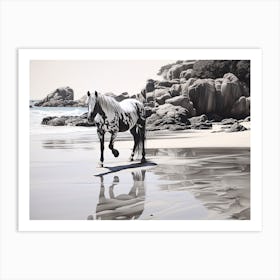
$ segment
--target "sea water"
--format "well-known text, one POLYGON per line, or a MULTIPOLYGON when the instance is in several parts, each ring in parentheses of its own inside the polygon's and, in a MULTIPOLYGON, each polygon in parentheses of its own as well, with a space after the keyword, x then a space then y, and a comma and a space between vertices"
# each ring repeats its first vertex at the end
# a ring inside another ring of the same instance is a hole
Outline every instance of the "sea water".
POLYGON ((87 108, 83 107, 39 107, 33 106, 35 107, 30 108, 30 135, 46 134, 69 133, 81 131, 84 132, 88 131, 92 131, 94 129, 91 127, 67 126, 50 126, 41 124, 43 118, 51 116, 55 116, 59 117, 64 116, 79 116, 87 112, 87 108))

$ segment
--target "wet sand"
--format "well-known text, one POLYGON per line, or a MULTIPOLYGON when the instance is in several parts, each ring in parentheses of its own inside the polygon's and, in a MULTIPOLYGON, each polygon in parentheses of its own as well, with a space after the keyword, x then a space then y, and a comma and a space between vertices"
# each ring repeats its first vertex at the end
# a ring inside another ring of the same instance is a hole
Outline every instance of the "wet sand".
POLYGON ((104 168, 96 168, 99 157, 99 144, 96 138, 96 131, 91 131, 57 134, 31 135, 30 172, 30 218, 40 220, 95 220, 112 219, 116 220, 129 219, 153 219, 166 220, 195 219, 250 219, 250 131, 232 133, 205 131, 188 131, 174 132, 164 131, 148 133, 147 138, 147 164, 141 165, 137 160, 131 164, 128 160, 133 144, 128 134, 120 134, 116 142, 116 147, 120 153, 119 158, 114 158, 106 142, 104 168))

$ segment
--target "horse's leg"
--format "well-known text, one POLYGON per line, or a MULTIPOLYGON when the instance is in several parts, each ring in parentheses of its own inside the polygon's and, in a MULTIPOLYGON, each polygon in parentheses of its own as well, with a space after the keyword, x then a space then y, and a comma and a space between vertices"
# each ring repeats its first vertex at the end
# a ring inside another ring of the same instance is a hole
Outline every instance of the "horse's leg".
POLYGON ((100 158, 99 167, 103 167, 104 157, 104 138, 105 132, 102 130, 98 130, 97 133, 98 131, 98 135, 100 142, 100 158))
POLYGON ((117 134, 117 132, 113 131, 111 133, 111 137, 109 145, 109 149, 111 149, 114 156, 117 157, 119 156, 119 153, 117 149, 114 149, 114 142, 116 138, 117 134))
POLYGON ((134 141, 134 145, 132 151, 130 159, 130 161, 133 161, 134 159, 134 155, 137 145, 139 141, 139 137, 136 132, 136 126, 135 126, 131 129, 130 130, 130 131, 133 136, 134 141))
POLYGON ((140 128, 141 132, 141 137, 140 141, 142 141, 142 156, 141 163, 145 163, 146 162, 145 153, 145 121, 140 128))

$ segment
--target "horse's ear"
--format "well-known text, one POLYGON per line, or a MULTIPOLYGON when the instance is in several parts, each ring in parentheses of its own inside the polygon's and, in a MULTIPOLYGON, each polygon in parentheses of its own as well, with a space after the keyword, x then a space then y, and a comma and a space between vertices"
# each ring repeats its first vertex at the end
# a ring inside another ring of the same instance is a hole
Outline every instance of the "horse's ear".
POLYGON ((98 94, 97 91, 95 91, 95 95, 97 98, 98 94))
POLYGON ((90 96, 90 92, 88 90, 87 95, 90 96))

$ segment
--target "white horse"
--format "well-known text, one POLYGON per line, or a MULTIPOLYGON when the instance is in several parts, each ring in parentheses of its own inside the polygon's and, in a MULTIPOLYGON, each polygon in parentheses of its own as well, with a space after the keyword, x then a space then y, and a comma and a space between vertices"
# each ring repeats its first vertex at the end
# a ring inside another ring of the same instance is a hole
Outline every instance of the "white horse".
POLYGON ((135 151, 139 152, 142 151, 142 156, 141 163, 146 163, 145 154, 145 110, 142 103, 135 99, 129 98, 122 101, 118 102, 112 97, 100 94, 96 91, 92 94, 88 91, 88 98, 87 102, 88 106, 88 122, 93 122, 94 121, 97 127, 97 131, 100 142, 100 153, 101 151, 99 167, 103 167, 104 157, 104 136, 106 132, 110 132, 111 136, 109 147, 115 157, 119 156, 118 150, 114 149, 114 142, 118 132, 123 132, 129 130, 133 136, 134 140, 134 144, 130 160, 134 160, 135 151))

